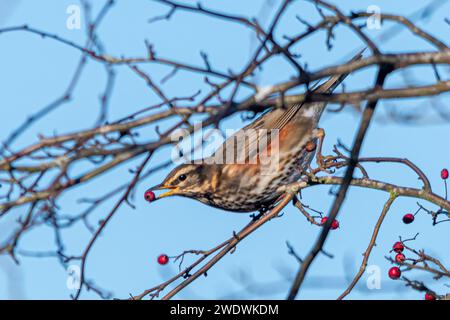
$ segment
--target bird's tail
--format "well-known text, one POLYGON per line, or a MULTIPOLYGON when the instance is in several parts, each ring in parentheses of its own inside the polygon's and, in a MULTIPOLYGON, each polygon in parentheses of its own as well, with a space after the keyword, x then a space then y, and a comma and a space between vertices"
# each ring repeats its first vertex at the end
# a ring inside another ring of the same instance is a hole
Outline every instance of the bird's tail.
MULTIPOLYGON (((336 87, 343 82, 345 78, 349 75, 349 73, 345 73, 345 74, 336 75, 331 77, 327 81, 313 89, 314 92, 323 93, 329 93, 333 92, 336 87)), ((362 54, 365 50, 365 48, 361 50, 354 56, 354 57, 347 62, 348 63, 359 60, 362 58, 362 54)))

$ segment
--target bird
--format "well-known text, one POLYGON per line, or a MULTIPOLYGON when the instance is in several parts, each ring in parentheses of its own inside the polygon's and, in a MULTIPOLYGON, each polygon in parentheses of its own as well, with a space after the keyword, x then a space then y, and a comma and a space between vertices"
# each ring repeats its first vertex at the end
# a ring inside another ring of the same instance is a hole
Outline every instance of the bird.
MULTIPOLYGON (((283 193, 282 187, 298 181, 305 173, 304 168, 308 167, 315 155, 318 139, 323 138, 323 130, 317 127, 327 104, 323 102, 304 102, 280 108, 273 108, 265 113, 227 139, 211 156, 199 161, 181 164, 172 170, 160 184, 150 188, 145 192, 144 196, 147 201, 153 201, 171 196, 179 196, 191 198, 213 207, 232 212, 263 212, 272 206, 283 193), (167 191, 157 197, 153 192, 157 190, 167 191)), ((310 90, 316 93, 331 93, 349 74, 333 75, 322 84, 310 90)), ((359 60, 362 56, 361 51, 349 61, 359 60)))

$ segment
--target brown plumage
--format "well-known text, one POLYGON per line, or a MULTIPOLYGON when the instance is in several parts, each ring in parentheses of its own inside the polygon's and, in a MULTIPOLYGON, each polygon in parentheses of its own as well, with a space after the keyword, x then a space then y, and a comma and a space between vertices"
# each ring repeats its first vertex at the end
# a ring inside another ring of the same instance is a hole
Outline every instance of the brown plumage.
MULTIPOLYGON (((270 205, 281 195, 280 187, 296 181, 301 177, 303 168, 310 163, 314 156, 314 152, 307 151, 305 147, 308 142, 316 142, 316 130, 321 116, 327 103, 305 103, 292 105, 285 109, 281 108, 272 109, 248 125, 226 140, 222 146, 210 157, 205 159, 202 164, 184 164, 173 169, 162 183, 148 190, 158 190, 165 189, 170 190, 157 198, 177 195, 192 198, 208 205, 226 210, 238 212, 248 212, 255 211, 270 205), (245 140, 240 139, 245 136, 245 140)), ((343 81, 347 74, 334 76, 321 85, 314 89, 314 92, 330 93, 343 81)), ((352 60, 360 59, 362 53, 358 53, 352 60)))

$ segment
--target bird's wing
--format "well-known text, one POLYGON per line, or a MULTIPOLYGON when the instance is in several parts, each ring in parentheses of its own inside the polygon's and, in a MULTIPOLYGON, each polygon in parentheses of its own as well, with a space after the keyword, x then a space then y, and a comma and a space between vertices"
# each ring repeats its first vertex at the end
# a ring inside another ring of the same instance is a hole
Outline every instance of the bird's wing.
MULTIPOLYGON (((333 92, 336 87, 341 83, 342 83, 349 73, 338 75, 333 76, 325 82, 317 87, 312 89, 313 92, 318 93, 329 93, 333 92)), ((282 114, 276 121, 272 128, 281 130, 296 114, 300 110, 303 105, 303 103, 299 104, 295 104, 288 108, 287 111, 282 114)), ((356 54, 353 58, 348 61, 348 63, 361 59, 363 53, 365 49, 363 49, 356 54)))
MULTIPOLYGON (((269 146, 274 134, 284 128, 294 117, 302 107, 304 103, 291 105, 288 109, 277 108, 265 113, 253 122, 241 129, 226 140, 215 152, 212 156, 216 158, 216 160, 221 159, 231 160, 231 154, 233 161, 245 161, 246 164, 249 159, 254 159, 258 152, 258 146, 262 145, 269 146)), ((349 74, 334 75, 325 82, 313 89, 313 92, 324 93, 332 92, 349 74)), ((362 50, 349 61, 350 62, 361 59, 364 50, 362 50)))

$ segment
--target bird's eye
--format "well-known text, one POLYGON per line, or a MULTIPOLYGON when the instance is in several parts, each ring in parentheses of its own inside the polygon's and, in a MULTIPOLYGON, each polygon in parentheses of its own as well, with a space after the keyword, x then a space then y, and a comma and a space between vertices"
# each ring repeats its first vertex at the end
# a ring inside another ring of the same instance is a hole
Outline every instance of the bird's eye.
POLYGON ((185 179, 187 178, 185 174, 181 174, 178 179, 181 181, 187 180, 185 179))

